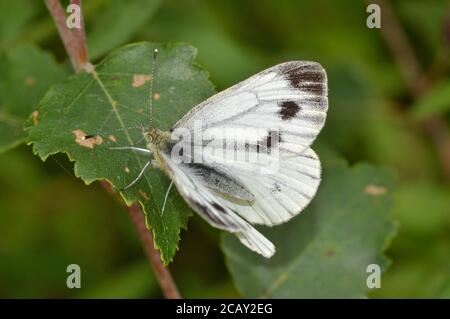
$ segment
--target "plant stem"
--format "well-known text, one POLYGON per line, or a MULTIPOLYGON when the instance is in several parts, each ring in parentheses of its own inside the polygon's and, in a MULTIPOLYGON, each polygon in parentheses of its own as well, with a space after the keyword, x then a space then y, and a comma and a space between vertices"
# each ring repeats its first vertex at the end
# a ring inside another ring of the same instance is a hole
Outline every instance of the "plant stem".
MULTIPOLYGON (((78 63, 82 66, 88 63, 89 63, 86 38, 85 34, 84 21, 84 16, 82 13, 80 16, 80 28, 74 28, 73 34, 74 32, 75 39, 77 42, 78 63)), ((71 0, 71 4, 79 5, 80 9, 80 14, 82 11, 81 0, 71 0)))
POLYGON ((139 204, 134 204, 128 207, 120 199, 107 181, 101 181, 102 187, 119 201, 127 212, 139 236, 143 248, 156 276, 164 295, 168 299, 179 299, 181 298, 176 285, 168 269, 163 266, 159 252, 154 247, 153 237, 147 228, 144 214, 139 204))
MULTIPOLYGON (((127 212, 139 236, 142 246, 153 269, 165 297, 171 299, 177 299, 181 298, 174 281, 168 269, 164 267, 159 252, 155 249, 153 239, 151 234, 147 228, 143 211, 139 204, 134 204, 130 207, 126 206, 124 202, 118 198, 117 194, 106 181, 101 181, 102 187, 115 198, 119 199, 122 205, 127 212)), ((85 31, 84 32, 83 13, 80 9, 81 19, 81 27, 72 32, 66 25, 66 16, 59 0, 45 0, 48 9, 55 23, 73 67, 77 74, 83 70, 89 71, 90 64, 88 58, 85 31)), ((79 5, 81 10, 81 0, 71 0, 71 3, 79 5)))
POLYGON ((78 62, 77 45, 74 35, 71 30, 67 27, 66 22, 66 16, 63 8, 59 0, 45 0, 45 3, 54 21, 61 39, 67 52, 71 62, 72 66, 77 74, 80 71, 81 67, 78 62))
MULTIPOLYGON (((406 84, 411 95, 414 99, 418 99, 425 95, 428 90, 431 86, 429 80, 425 75, 412 47, 406 35, 396 17, 390 5, 389 1, 379 0, 377 2, 381 9, 382 15, 382 21, 381 34, 389 49, 393 57, 402 77, 406 84)), ((442 117, 434 116, 424 120, 421 124, 423 129, 433 142, 435 148, 440 160, 443 173, 447 179, 450 179, 450 133, 445 121, 442 117)), ((372 3, 372 0, 366 0, 366 3, 372 3)))
POLYGON ((143 247, 149 261, 152 266, 164 295, 168 299, 180 299, 181 297, 169 270, 163 266, 159 252, 154 247, 153 237, 147 228, 145 218, 140 206, 135 204, 128 208, 127 211, 139 235, 143 247))

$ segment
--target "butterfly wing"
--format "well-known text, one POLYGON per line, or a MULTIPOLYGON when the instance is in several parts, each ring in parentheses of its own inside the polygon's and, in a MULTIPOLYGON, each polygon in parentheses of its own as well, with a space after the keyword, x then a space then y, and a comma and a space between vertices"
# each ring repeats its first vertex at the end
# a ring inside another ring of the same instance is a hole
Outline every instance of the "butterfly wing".
POLYGON ((282 156, 286 155, 300 154, 310 146, 320 131, 324 124, 328 107, 327 88, 327 79, 325 71, 319 63, 306 61, 293 61, 277 65, 259 73, 213 96, 195 107, 176 123, 172 129, 181 128, 205 132, 209 129, 222 130, 224 140, 239 143, 241 138, 243 143, 247 142, 248 135, 244 134, 236 134, 236 131, 252 128, 258 128, 257 136, 254 136, 255 148, 261 142, 266 142, 272 131, 278 131, 280 136, 279 146, 282 156))
POLYGON ((191 166, 183 163, 176 164, 167 153, 160 153, 160 157, 163 167, 174 183, 179 192, 192 209, 193 209, 213 226, 236 234, 242 243, 250 249, 268 258, 274 254, 275 248, 273 244, 252 226, 237 214, 226 204, 226 200, 213 191, 205 180, 205 175, 201 174, 191 166))

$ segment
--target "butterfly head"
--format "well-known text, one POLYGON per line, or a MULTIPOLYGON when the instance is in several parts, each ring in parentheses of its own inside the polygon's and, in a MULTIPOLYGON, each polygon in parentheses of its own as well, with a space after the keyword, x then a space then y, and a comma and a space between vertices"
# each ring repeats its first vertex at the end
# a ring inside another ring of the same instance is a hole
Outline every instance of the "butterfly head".
POLYGON ((147 143, 147 147, 150 149, 162 149, 165 147, 166 143, 170 138, 170 133, 162 131, 154 127, 143 127, 142 129, 143 135, 147 143))

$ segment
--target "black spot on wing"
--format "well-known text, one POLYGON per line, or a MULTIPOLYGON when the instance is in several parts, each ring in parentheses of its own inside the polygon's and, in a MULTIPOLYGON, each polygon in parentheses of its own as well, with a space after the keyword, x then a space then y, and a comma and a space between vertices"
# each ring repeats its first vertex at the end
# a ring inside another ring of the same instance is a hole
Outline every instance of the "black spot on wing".
POLYGON ((275 147, 282 141, 282 137, 280 132, 276 131, 270 131, 267 137, 266 136, 267 144, 266 142, 268 149, 272 148, 272 146, 276 146, 275 147))
POLYGON ((317 94, 325 94, 325 88, 324 84, 326 79, 325 74, 320 64, 316 63, 293 63, 291 64, 286 64, 281 70, 285 77, 289 82, 291 86, 295 88, 300 89, 317 94))
POLYGON ((282 120, 288 120, 296 116, 297 114, 301 109, 301 107, 296 103, 292 101, 284 101, 279 104, 280 107, 279 114, 280 115, 282 120))
POLYGON ((212 203, 212 206, 223 213, 226 213, 224 207, 216 203, 212 203))
POLYGON ((317 82, 319 83, 305 83, 301 84, 300 88, 305 91, 311 93, 319 95, 321 95, 325 93, 325 89, 323 83, 317 82))
POLYGON ((278 193, 282 191, 281 187, 279 183, 275 182, 273 185, 272 190, 271 188, 271 193, 273 194, 278 193))

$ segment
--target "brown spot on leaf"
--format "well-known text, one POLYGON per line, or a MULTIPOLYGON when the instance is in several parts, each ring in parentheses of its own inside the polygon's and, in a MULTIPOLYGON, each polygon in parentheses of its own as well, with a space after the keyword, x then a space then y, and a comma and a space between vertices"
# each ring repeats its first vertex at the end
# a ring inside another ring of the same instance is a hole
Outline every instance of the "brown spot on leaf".
POLYGON ((147 74, 134 74, 133 77, 133 81, 132 86, 135 87, 139 87, 152 80, 152 76, 147 74))
POLYGON ((115 136, 111 134, 112 135, 108 135, 110 136, 108 137, 110 141, 114 142, 114 144, 117 140, 115 136))
POLYGON ((36 80, 32 77, 26 77, 24 81, 25 85, 29 87, 31 87, 35 85, 36 84, 36 80))
POLYGON ((160 97, 160 93, 154 93, 153 96, 154 101, 155 100, 159 100, 161 96, 160 97))
POLYGON ((370 184, 371 185, 367 185, 364 189, 364 193, 374 196, 378 196, 386 194, 388 190, 386 187, 370 184))
POLYGON ((147 193, 141 190, 139 190, 139 193, 145 201, 148 201, 149 198, 147 193))
POLYGON ((99 145, 103 143, 103 139, 98 135, 91 136, 87 136, 87 134, 81 130, 77 129, 72 132, 74 134, 75 138, 75 142, 81 146, 92 149, 95 145, 99 145))
POLYGON ((336 252, 332 249, 330 249, 325 252, 326 257, 330 257, 334 256, 336 252))
POLYGON ((36 125, 38 124, 38 117, 39 113, 36 109, 36 111, 34 111, 31 113, 33 124, 36 125))

